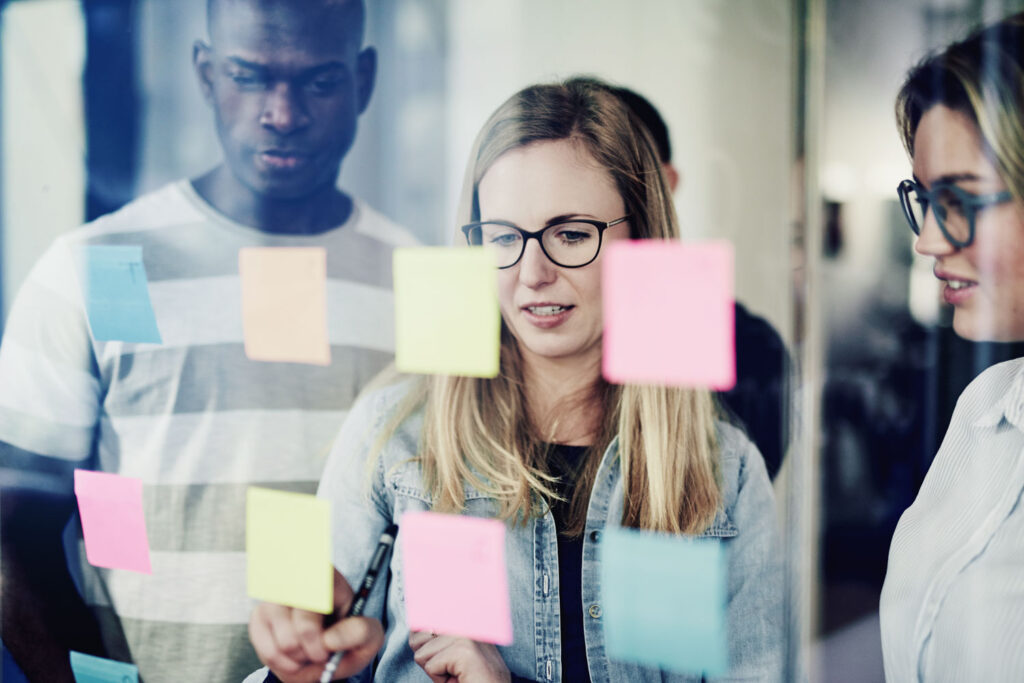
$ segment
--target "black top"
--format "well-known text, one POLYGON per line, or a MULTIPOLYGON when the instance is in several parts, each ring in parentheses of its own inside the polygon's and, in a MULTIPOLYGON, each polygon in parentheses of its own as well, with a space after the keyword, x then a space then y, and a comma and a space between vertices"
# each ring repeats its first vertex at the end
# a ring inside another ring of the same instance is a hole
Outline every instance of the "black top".
POLYGON ((774 479, 781 465, 790 440, 786 423, 791 390, 789 379, 790 357, 778 332, 766 320, 749 312, 741 304, 735 303, 736 384, 730 391, 717 393, 721 405, 730 418, 745 428, 748 436, 758 448, 764 459, 769 476, 774 479))
POLYGON ((549 473, 561 477, 556 490, 567 502, 553 501, 552 511, 557 531, 561 638, 562 660, 562 680, 590 682, 583 627, 584 619, 582 600, 582 570, 583 536, 569 537, 561 533, 568 525, 569 503, 572 499, 586 447, 551 444, 550 449, 549 473))

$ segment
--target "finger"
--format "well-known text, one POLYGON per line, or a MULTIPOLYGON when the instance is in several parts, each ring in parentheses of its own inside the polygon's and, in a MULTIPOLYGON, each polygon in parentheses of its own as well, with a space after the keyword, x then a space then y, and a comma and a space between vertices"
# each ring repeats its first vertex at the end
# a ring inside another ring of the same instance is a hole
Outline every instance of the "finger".
POLYGON ((435 635, 431 635, 426 642, 422 643, 418 649, 414 652, 414 660, 422 666, 428 660, 436 656, 445 649, 451 646, 459 639, 451 636, 435 635))
POLYGON ((433 639, 437 637, 435 633, 428 631, 410 631, 409 644, 411 649, 415 652, 421 647, 433 639))
POLYGON ((292 610, 292 625, 297 638, 306 659, 312 662, 325 663, 330 655, 323 643, 323 618, 321 614, 299 610, 292 610))
POLYGON ((444 647, 420 666, 435 683, 443 683, 453 677, 455 663, 452 649, 449 642, 449 646, 444 647))
POLYGON ((344 653, 335 674, 339 678, 348 677, 360 672, 372 661, 383 644, 384 638, 383 627, 378 620, 366 617, 350 617, 339 622, 326 631, 323 636, 323 645, 333 652, 343 651, 344 653))
POLYGON ((302 663, 294 658, 289 656, 282 650, 275 634, 275 620, 288 619, 281 606, 264 603, 257 607, 250 619, 249 631, 251 640, 261 661, 277 673, 295 673, 301 668, 302 663))
POLYGON ((292 618, 292 608, 276 605, 276 609, 272 611, 273 616, 269 621, 270 629, 278 651, 287 657, 301 664, 305 664, 308 659, 299 640, 292 618))
POLYGON ((353 589, 343 575, 334 568, 334 600, 335 612, 341 616, 347 614, 353 600, 354 594, 353 589))

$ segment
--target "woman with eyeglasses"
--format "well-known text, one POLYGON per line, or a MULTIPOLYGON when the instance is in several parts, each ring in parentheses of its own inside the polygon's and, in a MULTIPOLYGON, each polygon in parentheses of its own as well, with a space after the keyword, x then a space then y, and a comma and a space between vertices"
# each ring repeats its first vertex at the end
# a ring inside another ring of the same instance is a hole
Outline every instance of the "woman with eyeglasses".
MULTIPOLYGON (((709 391, 609 384, 601 376, 602 333, 601 260, 609 242, 628 239, 677 239, 678 229, 670 196, 649 136, 633 123, 623 103, 600 82, 575 78, 564 83, 528 87, 507 100, 484 125, 467 172, 465 241, 496 252, 502 322, 500 375, 493 379, 446 376, 407 378, 364 396, 348 417, 324 473, 319 494, 332 502, 336 568, 351 579, 364 570, 379 533, 406 512, 426 510, 501 519, 507 523, 507 564, 515 643, 501 648, 442 633, 408 632, 401 590, 402 562, 391 559, 392 579, 373 593, 367 609, 388 626, 374 676, 380 681, 460 681, 559 680, 700 681, 702 676, 675 674, 607 658, 597 577, 602 529, 623 526, 690 537, 724 545, 727 553, 729 680, 779 681, 783 662, 783 586, 772 493, 762 460, 753 445, 736 429, 716 420, 709 391)), ((295 610, 263 607, 255 612, 251 626, 260 657, 295 670, 322 659, 325 650, 314 638, 295 635, 295 610)))
MULTIPOLYGON (((892 542, 880 611, 885 670, 888 681, 1024 681, 1024 443, 1024 358, 996 365, 984 372, 961 395, 944 440, 913 505, 902 516, 892 542)), ((982 30, 925 60, 910 72, 895 106, 901 134, 913 162, 914 179, 902 182, 898 191, 908 222, 917 235, 915 250, 935 259, 934 273, 943 283, 943 298, 953 306, 953 330, 969 340, 1024 341, 1024 14, 1016 14, 982 30)))

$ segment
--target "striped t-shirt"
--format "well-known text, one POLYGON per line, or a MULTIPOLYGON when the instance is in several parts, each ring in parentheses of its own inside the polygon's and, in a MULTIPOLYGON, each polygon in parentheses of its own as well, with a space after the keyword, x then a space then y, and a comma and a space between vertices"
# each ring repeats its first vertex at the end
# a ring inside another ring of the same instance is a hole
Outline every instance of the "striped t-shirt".
POLYGON ((394 341, 391 260, 393 247, 415 244, 414 237, 358 201, 344 226, 316 236, 273 236, 230 221, 207 205, 184 180, 138 199, 122 209, 58 239, 35 266, 13 305, 0 352, 0 440, 40 455, 39 470, 47 471, 45 459, 58 458, 89 468, 142 479, 145 517, 151 551, 152 575, 95 568, 86 562, 77 516, 64 533, 69 566, 87 603, 95 609, 111 656, 136 662, 146 683, 187 680, 238 681, 259 665, 245 629, 252 605, 246 591, 245 492, 250 484, 313 493, 333 438, 359 390, 392 359, 394 341), (238 255, 240 247, 322 246, 327 250, 327 306, 331 361, 328 366, 250 361, 244 352, 238 255), (162 341, 160 345, 93 341, 74 264, 79 247, 90 245, 141 245, 151 299, 162 341))
POLYGON ((902 515, 893 537, 880 605, 881 633, 886 679, 892 683, 915 681, 1024 681, 1024 527, 1024 359, 1016 359, 988 368, 965 389, 958 402, 948 430, 913 505, 902 515))

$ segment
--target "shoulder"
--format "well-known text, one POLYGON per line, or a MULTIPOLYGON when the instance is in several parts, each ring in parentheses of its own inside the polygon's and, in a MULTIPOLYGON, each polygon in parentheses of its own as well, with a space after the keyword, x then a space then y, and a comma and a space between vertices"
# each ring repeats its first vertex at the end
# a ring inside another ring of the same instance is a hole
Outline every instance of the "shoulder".
POLYGON ((421 377, 396 375, 385 383, 375 380, 371 388, 359 396, 346 416, 328 458, 328 469, 353 460, 365 460, 379 442, 385 446, 382 455, 405 450, 415 454, 422 417, 422 408, 417 408, 399 424, 392 424, 397 413, 413 403, 426 380, 421 377), (401 448, 394 445, 395 441, 400 442, 401 448))
POLYGON ((353 212, 354 228, 357 233, 374 239, 392 247, 420 246, 420 242, 411 232, 386 217, 358 198, 353 198, 353 212))
POLYGON ((63 237, 70 246, 119 242, 119 237, 129 233, 136 239, 146 232, 204 220, 204 216, 192 197, 187 180, 180 180, 138 197, 119 209, 96 219, 63 237))
POLYGON ((1015 384, 1024 382, 1024 359, 1014 359, 992 366, 984 371, 969 384, 958 399, 953 420, 970 422, 971 423, 981 418, 995 406, 1005 400, 1009 394, 1014 393, 1015 384))

